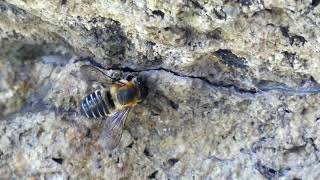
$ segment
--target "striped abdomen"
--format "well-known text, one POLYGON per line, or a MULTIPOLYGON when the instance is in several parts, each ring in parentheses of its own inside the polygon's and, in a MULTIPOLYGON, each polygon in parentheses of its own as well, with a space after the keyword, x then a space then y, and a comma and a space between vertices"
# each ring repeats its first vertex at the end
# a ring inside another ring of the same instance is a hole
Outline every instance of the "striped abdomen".
POLYGON ((94 118, 105 117, 109 115, 115 108, 115 106, 113 100, 112 100, 110 92, 108 91, 103 92, 99 90, 96 91, 86 96, 86 98, 82 101, 81 105, 81 109, 84 114, 89 118, 94 118))

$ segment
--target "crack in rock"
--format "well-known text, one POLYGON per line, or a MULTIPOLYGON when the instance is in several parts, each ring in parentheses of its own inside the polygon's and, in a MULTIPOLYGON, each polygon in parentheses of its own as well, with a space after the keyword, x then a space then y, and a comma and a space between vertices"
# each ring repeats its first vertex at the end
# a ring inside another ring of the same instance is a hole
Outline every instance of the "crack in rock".
MULTIPOLYGON (((232 84, 225 84, 218 82, 213 82, 208 79, 208 78, 201 76, 195 76, 182 74, 180 73, 163 67, 146 69, 142 70, 138 69, 134 69, 129 67, 120 67, 116 65, 108 68, 106 68, 102 65, 91 58, 85 58, 83 59, 78 59, 74 61, 74 63, 81 62, 87 62, 91 64, 92 65, 105 70, 118 70, 123 72, 136 73, 146 72, 153 71, 164 71, 172 74, 176 76, 187 78, 196 79, 200 80, 211 86, 216 87, 230 89, 242 94, 251 94, 253 95, 271 91, 278 91, 287 94, 300 95, 315 94, 320 93, 320 87, 298 87, 294 88, 283 85, 262 86, 260 87, 256 86, 253 88, 247 89, 241 88, 236 85, 232 84)), ((273 83, 277 84, 281 83, 275 82, 273 83)))
POLYGON ((257 93, 256 89, 245 89, 235 86, 237 85, 231 84, 215 83, 211 81, 205 77, 199 76, 194 76, 182 74, 178 72, 165 68, 162 67, 158 68, 153 68, 141 70, 137 69, 129 68, 131 67, 126 67, 112 66, 108 68, 105 68, 104 66, 90 58, 87 58, 83 59, 79 59, 75 61, 74 62, 74 63, 81 62, 87 62, 91 64, 92 65, 105 70, 119 70, 123 72, 136 73, 146 72, 153 71, 164 71, 172 74, 176 76, 187 78, 196 79, 200 80, 214 87, 220 87, 224 88, 231 89, 231 88, 240 93, 244 93, 255 94, 257 93))

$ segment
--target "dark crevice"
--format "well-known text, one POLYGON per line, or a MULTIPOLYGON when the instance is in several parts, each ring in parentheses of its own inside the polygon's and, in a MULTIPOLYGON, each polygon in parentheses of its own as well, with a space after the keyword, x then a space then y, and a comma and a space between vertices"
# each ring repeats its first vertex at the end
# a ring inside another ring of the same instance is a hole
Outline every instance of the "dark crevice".
POLYGON ((61 5, 65 5, 67 2, 67 0, 61 0, 61 5))
POLYGON ((208 79, 205 77, 198 76, 186 75, 179 73, 165 68, 159 67, 161 68, 154 68, 142 70, 135 69, 127 67, 120 67, 116 65, 106 68, 102 65, 91 58, 89 57, 84 57, 86 58, 81 58, 74 61, 74 63, 81 62, 88 62, 92 65, 105 70, 118 70, 124 72, 134 73, 138 73, 152 71, 164 71, 172 74, 176 76, 187 78, 198 79, 205 82, 210 85, 216 87, 221 87, 229 89, 233 89, 238 92, 241 93, 248 93, 253 94, 257 93, 257 90, 255 89, 243 89, 233 84, 225 84, 221 82, 212 82, 208 79))
POLYGON ((52 158, 53 161, 61 165, 62 163, 63 165, 64 159, 60 158, 52 158))
POLYGON ((169 104, 174 110, 178 110, 179 108, 179 104, 178 104, 171 100, 168 100, 169 104))
POLYGON ((294 146, 288 149, 285 149, 285 150, 284 154, 297 153, 301 153, 299 152, 305 151, 306 145, 305 143, 304 145, 300 145, 294 146))
POLYGON ((303 179, 295 177, 291 180, 301 180, 303 179))
POLYGON ((152 12, 153 15, 159 16, 163 19, 165 15, 166 14, 159 10, 155 10, 153 11, 152 12))
POLYGON ((202 9, 200 10, 204 9, 202 5, 197 1, 193 0, 190 0, 192 4, 195 8, 202 9))
POLYGON ((238 0, 239 3, 243 6, 251 6, 253 4, 253 0, 238 0))
POLYGON ((225 163, 234 161, 234 159, 227 159, 219 157, 214 155, 210 155, 209 157, 208 155, 208 159, 215 161, 221 162, 225 162, 225 163))
POLYGON ((318 6, 320 4, 320 0, 312 0, 312 1, 311 5, 314 6, 318 6))
POLYGON ((307 41, 304 37, 299 35, 293 34, 289 32, 289 27, 287 26, 280 26, 280 30, 283 36, 287 38, 288 38, 289 42, 291 46, 295 45, 296 46, 304 46, 304 45, 307 41))
POLYGON ((214 40, 220 40, 222 39, 222 35, 220 34, 222 34, 222 30, 219 28, 215 29, 212 31, 208 31, 210 32, 206 33, 206 38, 214 40))
POLYGON ((149 157, 153 157, 152 156, 148 148, 145 148, 143 152, 145 156, 149 157))
POLYGON ((311 145, 314 149, 315 151, 319 151, 315 143, 313 138, 304 138, 304 141, 310 144, 311 144, 311 145))
MULTIPOLYGON (((138 69, 134 69, 129 67, 121 67, 117 65, 114 65, 108 68, 106 68, 99 63, 95 61, 91 58, 81 58, 73 62, 76 63, 82 61, 87 62, 94 66, 95 66, 104 70, 118 70, 124 72, 133 73, 137 73, 153 71, 164 71, 173 74, 173 75, 185 78, 197 79, 202 81, 206 83, 211 86, 218 88, 222 88, 231 89, 239 93, 244 94, 255 94, 265 92, 274 91, 278 91, 283 93, 292 94, 301 94, 299 95, 311 94, 320 93, 320 86, 312 87, 299 87, 295 88, 289 87, 287 85, 276 82, 272 83, 275 85, 261 85, 257 84, 257 87, 253 87, 249 89, 241 88, 234 84, 226 84, 223 82, 214 82, 210 81, 207 77, 188 75, 182 74, 169 69, 163 68, 164 67, 146 69, 142 70, 138 69)), ((247 65, 242 65, 245 66, 247 65)))
POLYGON ((302 45, 303 47, 306 42, 306 39, 302 36, 296 35, 292 35, 291 39, 290 40, 290 45, 294 45, 298 46, 302 45))
POLYGON ((98 158, 95 163, 95 167, 98 169, 101 169, 102 167, 102 159, 100 158, 98 158))
POLYGON ((294 63, 297 58, 296 53, 292 53, 287 51, 285 51, 281 53, 285 56, 284 57, 285 62, 287 62, 290 66, 291 67, 293 68, 294 67, 294 63))
POLYGON ((245 58, 241 57, 239 57, 233 53, 232 52, 231 50, 227 49, 219 49, 219 50, 214 52, 213 54, 218 57, 226 64, 232 66, 236 68, 247 68, 248 66, 246 63, 245 58))
POLYGON ((86 133, 85 137, 89 138, 93 138, 92 137, 91 129, 89 127, 86 132, 86 133))
POLYGON ((221 9, 219 10, 214 8, 213 11, 216 17, 221 20, 226 20, 227 18, 227 13, 225 12, 221 9))
POLYGON ((268 167, 264 165, 263 165, 259 162, 255 164, 255 169, 262 175, 267 179, 269 180, 277 178, 280 176, 283 176, 283 174, 281 170, 276 170, 270 167, 268 167))
POLYGON ((180 159, 174 158, 170 158, 170 160, 169 158, 167 162, 170 167, 174 166, 179 160, 180 159))
POLYGON ((289 30, 288 26, 284 27, 285 26, 281 26, 280 29, 281 32, 284 37, 290 38, 289 31, 289 30))
POLYGON ((126 147, 128 148, 132 148, 134 144, 134 142, 132 142, 126 147))
POLYGON ((177 76, 187 78, 198 79, 205 82, 210 85, 216 87, 221 87, 229 89, 230 88, 240 93, 248 93, 253 94, 257 93, 256 89, 243 89, 233 84, 225 84, 221 82, 216 83, 212 82, 208 79, 205 77, 201 77, 196 76, 188 75, 181 74, 177 72, 164 68, 160 68, 141 70, 136 70, 126 67, 125 68, 113 69, 105 69, 108 70, 120 70, 124 72, 139 72, 156 71, 165 71, 173 74, 177 76))
POLYGON ((155 171, 148 176, 149 179, 155 179, 156 177, 157 172, 158 174, 158 170, 155 171))

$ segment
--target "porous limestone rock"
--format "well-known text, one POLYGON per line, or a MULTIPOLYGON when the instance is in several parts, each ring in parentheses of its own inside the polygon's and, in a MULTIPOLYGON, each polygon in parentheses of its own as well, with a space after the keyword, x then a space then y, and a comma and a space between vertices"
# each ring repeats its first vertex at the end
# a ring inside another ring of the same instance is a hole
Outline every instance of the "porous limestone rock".
POLYGON ((320 146, 319 135, 320 112, 319 108, 320 78, 320 32, 318 27, 320 23, 320 0, 299 1, 291 0, 219 0, 215 1, 201 0, 169 0, 165 1, 149 0, 101 0, 95 1, 53 0, 7 0, 0 2, 0 179, 285 179, 318 179, 320 175, 319 150, 320 146), (91 64, 101 68, 107 73, 123 75, 134 72, 146 78, 149 91, 147 99, 132 110, 126 122, 122 138, 118 147, 112 151, 95 147, 93 143, 99 136, 103 127, 103 119, 89 120, 79 112, 79 104, 92 88, 83 80, 79 68, 84 64, 91 64))

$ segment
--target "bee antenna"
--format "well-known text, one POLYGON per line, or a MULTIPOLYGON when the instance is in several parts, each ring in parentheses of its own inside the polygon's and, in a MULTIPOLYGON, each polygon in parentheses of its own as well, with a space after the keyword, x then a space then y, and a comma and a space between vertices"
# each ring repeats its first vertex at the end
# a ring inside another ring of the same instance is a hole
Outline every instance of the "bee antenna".
POLYGON ((106 76, 114 81, 118 82, 124 85, 125 85, 125 84, 117 79, 114 78, 110 76, 101 70, 97 68, 95 69, 99 71, 106 76))

